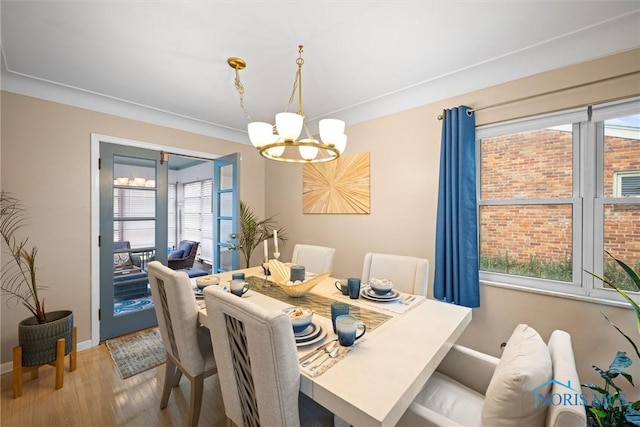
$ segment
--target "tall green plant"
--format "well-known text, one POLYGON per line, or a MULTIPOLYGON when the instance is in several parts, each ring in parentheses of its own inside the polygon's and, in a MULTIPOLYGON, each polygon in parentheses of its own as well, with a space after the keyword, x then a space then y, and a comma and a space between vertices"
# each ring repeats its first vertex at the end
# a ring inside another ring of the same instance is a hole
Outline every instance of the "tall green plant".
POLYGON ((247 204, 241 201, 240 206, 240 228, 239 245, 244 255, 246 268, 250 267, 251 256, 255 248, 264 241, 273 237, 273 230, 277 230, 278 234, 278 240, 284 242, 287 240, 286 231, 284 228, 279 228, 273 216, 261 220, 257 216, 247 204))
MULTIPOLYGON (((589 410, 595 417, 600 427, 622 426, 624 421, 640 427, 640 401, 629 403, 623 398, 620 387, 615 384, 614 380, 619 376, 623 377, 634 387, 632 376, 623 370, 632 364, 631 359, 627 357, 625 352, 618 351, 613 361, 606 371, 594 365, 592 366, 605 382, 604 388, 593 384, 582 384, 582 386, 600 393, 602 398, 593 400, 589 410)), ((640 335, 640 307, 628 293, 610 279, 587 271, 591 275, 617 291, 624 299, 628 301, 634 310, 637 330, 640 335)), ((605 251, 625 272, 636 289, 634 290, 640 291, 640 276, 627 264, 605 251)), ((606 320, 630 343, 636 354, 640 359, 640 352, 634 340, 626 334, 603 313, 606 320)))
POLYGON ((26 224, 26 211, 24 206, 14 197, 2 191, 0 195, 0 233, 10 256, 8 261, 2 265, 0 289, 3 295, 8 295, 7 305, 13 303, 17 304, 21 303, 35 316, 39 323, 46 323, 44 300, 40 298, 36 277, 36 260, 37 250, 36 246, 27 247, 28 238, 19 239, 16 234, 26 224))

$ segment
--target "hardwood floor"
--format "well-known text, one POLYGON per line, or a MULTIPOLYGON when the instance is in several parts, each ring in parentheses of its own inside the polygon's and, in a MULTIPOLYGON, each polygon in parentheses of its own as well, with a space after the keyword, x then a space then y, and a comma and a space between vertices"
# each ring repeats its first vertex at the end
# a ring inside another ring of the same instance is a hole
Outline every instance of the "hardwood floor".
MULTIPOLYGON (((189 402, 189 381, 183 377, 178 388, 174 388, 167 408, 160 410, 159 405, 164 375, 164 364, 150 370, 124 380, 120 376, 105 345, 101 342, 99 346, 78 353, 76 372, 68 372, 68 356, 65 360, 64 387, 55 391, 55 369, 52 365, 39 367, 39 378, 30 381, 25 374, 23 386, 23 396, 13 399, 11 372, 1 376, 1 392, 0 425, 4 427, 15 426, 25 427, 52 426, 185 426, 189 402)), ((205 387, 199 426, 217 427, 226 425, 222 400, 217 375, 205 380, 205 387)))

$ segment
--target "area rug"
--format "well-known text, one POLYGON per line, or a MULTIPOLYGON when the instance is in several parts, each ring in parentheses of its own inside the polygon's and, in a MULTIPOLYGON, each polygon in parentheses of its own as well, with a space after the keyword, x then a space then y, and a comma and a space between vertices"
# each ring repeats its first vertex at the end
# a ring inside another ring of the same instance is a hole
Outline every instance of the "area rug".
POLYGON ((123 301, 114 303, 114 316, 125 314, 135 311, 150 309, 154 308, 153 298, 149 297, 145 297, 136 299, 123 301))
POLYGON ((161 336, 158 328, 152 328, 115 338, 106 341, 106 345, 110 352, 112 358, 122 378, 125 379, 155 367, 165 362, 166 358, 166 353, 161 340, 161 336))

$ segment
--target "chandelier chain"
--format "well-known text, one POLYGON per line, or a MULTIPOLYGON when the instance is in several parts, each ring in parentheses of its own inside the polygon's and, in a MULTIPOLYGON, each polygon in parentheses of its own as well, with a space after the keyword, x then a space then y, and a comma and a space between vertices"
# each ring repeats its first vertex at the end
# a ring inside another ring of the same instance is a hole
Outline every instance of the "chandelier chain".
MULTIPOLYGON (((290 97, 288 101, 288 104, 285 110, 287 112, 288 112, 294 101, 295 96, 297 91, 298 83, 298 82, 300 78, 300 68, 296 73, 295 79, 293 84, 292 91, 290 97)), ((299 105, 299 109, 298 114, 301 114, 301 108, 299 105)))
POLYGON ((241 82, 239 74, 239 69, 235 67, 235 80, 234 82, 235 88, 239 94, 240 105, 244 115, 246 119, 249 123, 253 121, 252 120, 245 106, 244 101, 244 93, 245 89, 241 82))

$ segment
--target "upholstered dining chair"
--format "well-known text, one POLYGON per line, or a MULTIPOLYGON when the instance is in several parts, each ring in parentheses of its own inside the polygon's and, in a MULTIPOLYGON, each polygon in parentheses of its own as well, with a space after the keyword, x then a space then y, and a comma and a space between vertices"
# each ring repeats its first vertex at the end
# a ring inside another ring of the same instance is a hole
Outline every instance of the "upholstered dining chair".
POLYGON ((294 246, 291 263, 304 266, 307 272, 320 273, 330 272, 333 270, 336 248, 303 244, 297 244, 294 246))
POLYGON ((418 258, 410 256, 406 256, 376 253, 367 253, 364 259, 362 276, 361 279, 363 283, 368 283, 371 278, 383 279, 387 279, 393 282, 394 289, 403 292, 426 296, 427 292, 429 269, 429 264, 427 259, 418 258))
POLYGON ((283 311, 270 311, 256 305, 246 298, 240 298, 216 286, 205 287, 204 296, 207 313, 207 324, 209 328, 219 369, 219 377, 227 419, 239 426, 282 426, 293 427, 302 425, 333 426, 333 414, 299 392, 300 374, 297 351, 290 318, 283 311))
POLYGON ((468 426, 472 425, 546 427, 585 427, 587 422, 585 408, 579 396, 581 384, 577 373, 570 336, 567 332, 560 330, 553 331, 547 345, 533 328, 525 324, 517 326, 506 344, 501 359, 458 345, 453 347, 401 419, 397 426, 468 426), (557 404, 559 396, 564 404, 557 404))
POLYGON ((158 324, 166 354, 165 376, 160 406, 161 410, 167 406, 172 388, 178 386, 182 376, 186 376, 190 382, 190 397, 189 412, 187 422, 187 426, 197 426, 200 414, 204 383, 204 379, 217 373, 217 367, 215 361, 209 332, 207 328, 199 324, 198 317, 198 309, 190 282, 186 273, 172 270, 157 261, 153 261, 148 264, 148 273, 158 324))

